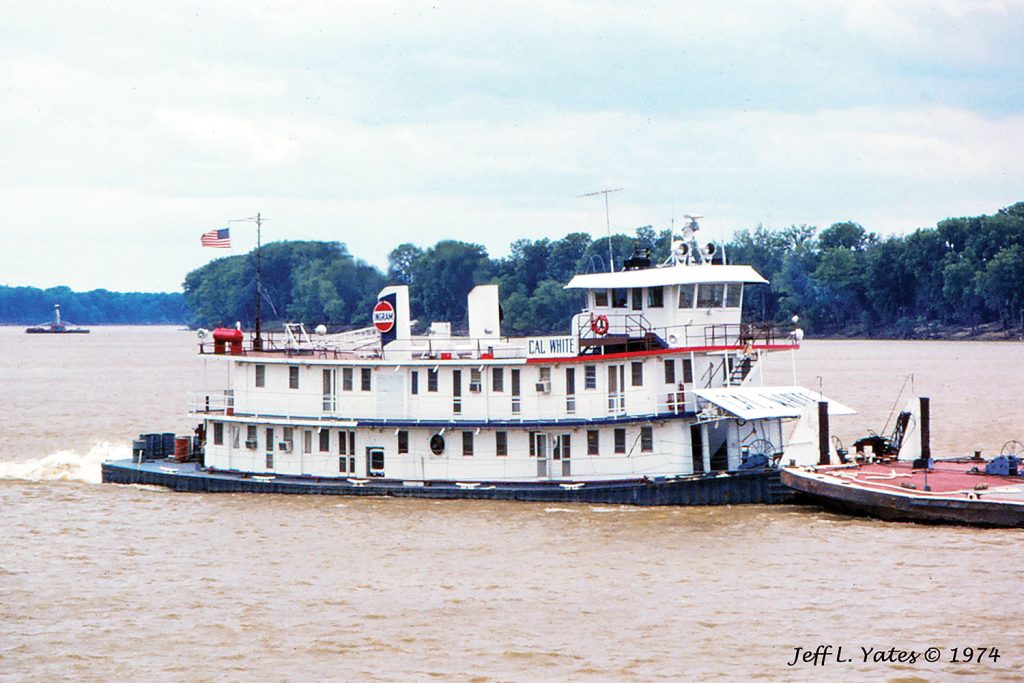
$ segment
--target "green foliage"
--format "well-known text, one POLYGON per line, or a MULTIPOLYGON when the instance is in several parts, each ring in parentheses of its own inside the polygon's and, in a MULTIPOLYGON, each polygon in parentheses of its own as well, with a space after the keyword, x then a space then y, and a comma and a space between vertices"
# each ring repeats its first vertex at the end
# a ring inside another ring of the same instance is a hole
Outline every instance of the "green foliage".
POLYGON ((466 327, 467 295, 474 286, 488 282, 492 273, 492 264, 483 246, 451 240, 445 240, 426 250, 412 261, 410 271, 414 286, 410 291, 412 315, 424 324, 434 321, 449 321, 459 327, 466 327))
MULTIPOLYGON (((808 333, 911 338, 915 330, 940 324, 976 326, 997 321, 1008 327, 1020 325, 1024 306, 1024 202, 985 216, 945 219, 933 227, 882 239, 855 222, 837 222, 822 231, 803 224, 772 231, 762 226, 739 230, 724 247, 730 263, 749 263, 772 283, 745 289, 745 314, 749 320, 784 322, 797 314, 808 333)), ((352 257, 340 243, 294 242, 266 245, 263 252, 264 316, 268 321, 301 320, 311 324, 366 325, 377 293, 386 283, 411 285, 412 314, 424 327, 431 321, 451 321, 456 328, 466 328, 466 295, 477 283, 499 283, 506 335, 566 334, 569 321, 582 305, 581 293, 563 288, 574 274, 608 269, 608 238, 573 232, 560 239, 516 240, 505 258, 491 259, 481 245, 446 240, 426 249, 406 242, 389 253, 387 275, 352 257)), ((252 324, 255 296, 255 258, 253 254, 216 260, 186 276, 185 297, 196 324, 252 324)), ((672 232, 642 225, 633 235, 615 234, 609 239, 617 268, 637 249, 651 249, 653 262, 662 263, 669 255, 672 232)), ((4 300, 0 296, 0 317, 4 314, 4 300)))
MULTIPOLYGON (((301 321, 312 324, 325 323, 332 326, 366 325, 378 291, 385 285, 385 279, 379 270, 351 256, 342 243, 313 241, 271 243, 263 247, 260 262, 263 297, 261 306, 263 319, 267 322, 301 321)), ((238 320, 248 327, 254 325, 256 293, 256 255, 254 250, 248 254, 218 259, 188 274, 184 283, 184 298, 192 314, 191 324, 199 326, 230 325, 238 320)))
POLYGON ((188 316, 183 297, 180 293, 134 293, 112 292, 102 289, 76 293, 65 285, 44 290, 32 287, 14 287, 0 286, 0 323, 13 324, 40 324, 52 320, 55 303, 61 305, 61 319, 78 324, 180 324, 185 322, 188 316))

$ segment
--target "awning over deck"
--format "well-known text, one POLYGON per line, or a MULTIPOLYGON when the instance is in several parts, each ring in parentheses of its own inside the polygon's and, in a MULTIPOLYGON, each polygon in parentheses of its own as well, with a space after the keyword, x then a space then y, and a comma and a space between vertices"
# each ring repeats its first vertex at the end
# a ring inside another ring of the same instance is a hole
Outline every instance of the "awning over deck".
POLYGON ((798 386, 748 387, 744 386, 695 390, 695 394, 702 399, 741 419, 748 420, 772 418, 796 418, 802 415, 806 407, 821 401, 828 401, 828 412, 830 416, 854 415, 858 411, 809 389, 798 386))

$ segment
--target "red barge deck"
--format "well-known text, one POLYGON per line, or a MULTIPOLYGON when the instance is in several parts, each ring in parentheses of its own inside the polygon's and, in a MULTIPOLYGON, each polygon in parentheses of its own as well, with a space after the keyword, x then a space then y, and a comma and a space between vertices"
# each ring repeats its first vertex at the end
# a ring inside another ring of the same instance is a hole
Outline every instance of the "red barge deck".
POLYGON ((1024 527, 1024 476, 985 474, 985 461, 969 459, 934 461, 931 469, 914 469, 912 461, 897 461, 882 463, 785 468, 781 473, 781 481, 807 500, 831 509, 889 520, 999 527, 1024 527))

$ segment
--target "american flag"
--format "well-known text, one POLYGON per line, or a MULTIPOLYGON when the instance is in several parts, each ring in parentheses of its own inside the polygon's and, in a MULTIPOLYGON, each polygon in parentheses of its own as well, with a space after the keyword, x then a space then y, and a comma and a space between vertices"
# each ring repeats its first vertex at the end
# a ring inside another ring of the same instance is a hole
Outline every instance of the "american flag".
POLYGON ((203 234, 201 238, 201 243, 203 247, 223 248, 231 248, 230 242, 229 229, 225 228, 223 229, 214 229, 203 234))

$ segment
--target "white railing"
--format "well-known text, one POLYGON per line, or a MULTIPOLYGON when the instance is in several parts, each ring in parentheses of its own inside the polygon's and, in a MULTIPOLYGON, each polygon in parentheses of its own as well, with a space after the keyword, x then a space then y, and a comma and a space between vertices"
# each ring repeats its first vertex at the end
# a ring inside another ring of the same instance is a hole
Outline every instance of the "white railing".
POLYGON ((459 397, 424 392, 421 384, 421 393, 404 398, 394 397, 386 403, 378 402, 378 394, 371 392, 340 392, 328 398, 320 394, 259 390, 246 390, 236 394, 231 391, 190 393, 188 399, 189 415, 234 415, 258 418, 280 418, 306 421, 343 420, 501 422, 564 421, 633 417, 648 417, 694 413, 699 410, 692 387, 670 390, 627 391, 610 395, 600 390, 585 390, 572 394, 555 391, 546 394, 514 396, 508 393, 465 392, 459 397), (455 400, 460 402, 460 412, 453 413, 455 400), (575 410, 566 410, 571 404, 575 410))

